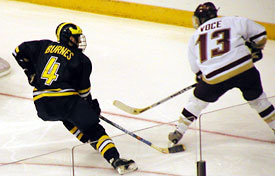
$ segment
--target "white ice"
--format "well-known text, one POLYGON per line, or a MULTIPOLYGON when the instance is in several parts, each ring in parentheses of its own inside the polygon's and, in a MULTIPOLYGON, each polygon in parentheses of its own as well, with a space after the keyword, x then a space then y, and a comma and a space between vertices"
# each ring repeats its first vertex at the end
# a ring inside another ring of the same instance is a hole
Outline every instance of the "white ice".
MULTIPOLYGON (((102 110, 102 115, 130 131, 140 130, 135 133, 150 141, 157 146, 164 147, 168 146, 167 134, 175 128, 170 122, 176 121, 191 92, 191 90, 137 116, 127 114, 112 105, 114 100, 118 100, 135 107, 146 107, 194 83, 194 76, 187 61, 187 43, 194 30, 189 28, 100 15, 11 1, 0 0, 0 32, 1 36, 0 49, 0 56, 10 63, 12 70, 10 74, 0 78, 0 176, 35 176, 39 175, 56 176, 104 176, 117 174, 103 158, 87 144, 82 144, 64 128, 60 122, 45 122, 38 118, 32 100, 32 87, 27 84, 26 78, 22 70, 17 64, 11 54, 16 46, 23 41, 45 39, 55 40, 55 27, 62 22, 74 22, 82 28, 87 39, 88 45, 85 53, 91 60, 93 64, 93 72, 91 76, 92 92, 93 97, 99 100, 102 110)), ((202 160, 206 161, 207 176, 275 176, 275 137, 270 129, 246 103, 237 89, 233 89, 225 94, 219 101, 208 106, 202 116, 202 160)), ((199 159, 198 122, 193 124, 180 142, 186 145, 187 151, 175 154, 163 154, 106 123, 102 122, 107 131, 114 141, 123 158, 133 158, 139 167, 138 171, 127 175, 136 176, 193 176, 197 174, 196 163, 199 159)), ((255 65, 261 73, 263 87, 271 102, 275 104, 275 62, 274 58, 275 42, 269 40, 263 52, 265 57, 255 65)))

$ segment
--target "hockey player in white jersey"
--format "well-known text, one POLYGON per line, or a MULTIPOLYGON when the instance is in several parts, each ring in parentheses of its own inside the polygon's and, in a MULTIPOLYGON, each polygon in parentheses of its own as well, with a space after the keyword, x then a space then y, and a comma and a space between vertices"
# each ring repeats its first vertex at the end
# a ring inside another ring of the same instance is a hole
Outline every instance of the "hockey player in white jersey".
POLYGON ((189 42, 188 53, 188 57, 191 69, 196 75, 196 79, 198 83, 194 91, 187 104, 184 108, 181 114, 175 131, 168 134, 168 139, 175 144, 180 140, 190 124, 199 117, 202 110, 206 108, 209 103, 216 102, 224 93, 233 88, 238 88, 242 93, 243 97, 249 104, 269 126, 275 133, 275 115, 274 107, 267 99, 262 87, 260 75, 253 63, 261 59, 263 55, 261 51, 264 47, 266 42, 266 32, 264 27, 246 18, 240 17, 218 17, 216 7, 212 2, 207 2, 198 6, 195 11, 193 17, 193 23, 196 30, 189 42))

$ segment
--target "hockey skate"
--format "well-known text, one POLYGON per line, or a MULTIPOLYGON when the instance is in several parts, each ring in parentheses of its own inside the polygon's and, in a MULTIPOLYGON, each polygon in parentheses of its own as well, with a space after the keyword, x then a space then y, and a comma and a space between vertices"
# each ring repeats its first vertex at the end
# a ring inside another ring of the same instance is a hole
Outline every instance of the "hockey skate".
POLYGON ((113 159, 110 161, 112 166, 113 166, 114 170, 115 168, 119 174, 122 175, 127 173, 132 172, 138 169, 134 161, 132 160, 128 160, 119 158, 115 160, 113 159))
POLYGON ((173 144, 169 144, 171 145, 174 145, 178 143, 181 139, 183 136, 183 135, 188 128, 188 127, 192 122, 184 117, 182 116, 180 116, 178 120, 178 122, 176 128, 174 132, 170 132, 168 136, 169 141, 173 144))
POLYGON ((176 130, 174 132, 170 132, 168 136, 169 142, 170 140, 173 144, 177 144, 181 138, 182 138, 183 134, 176 130))

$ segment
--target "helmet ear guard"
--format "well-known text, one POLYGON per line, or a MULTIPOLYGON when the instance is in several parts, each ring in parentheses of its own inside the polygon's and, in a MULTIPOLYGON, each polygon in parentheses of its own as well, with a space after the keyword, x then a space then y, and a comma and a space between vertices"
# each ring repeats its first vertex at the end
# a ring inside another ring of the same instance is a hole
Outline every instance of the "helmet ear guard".
POLYGON ((193 27, 196 29, 199 28, 200 24, 201 26, 200 21, 198 17, 193 15, 192 18, 193 27))
POLYGON ((56 29, 56 33, 57 41, 63 44, 76 48, 80 49, 83 51, 84 51, 87 45, 85 36, 82 33, 82 29, 78 26, 72 23, 62 23, 58 25, 56 29))

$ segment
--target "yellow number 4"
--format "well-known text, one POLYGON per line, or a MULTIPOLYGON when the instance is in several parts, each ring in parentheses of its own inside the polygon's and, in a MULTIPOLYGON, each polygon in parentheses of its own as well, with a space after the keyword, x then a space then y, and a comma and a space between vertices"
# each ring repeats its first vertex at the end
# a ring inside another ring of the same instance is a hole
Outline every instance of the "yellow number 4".
POLYGON ((44 69, 41 76, 41 79, 45 79, 46 80, 44 84, 47 85, 51 85, 53 81, 56 81, 59 75, 57 74, 58 68, 59 70, 60 63, 59 63, 55 61, 59 58, 52 56, 49 60, 44 69))

